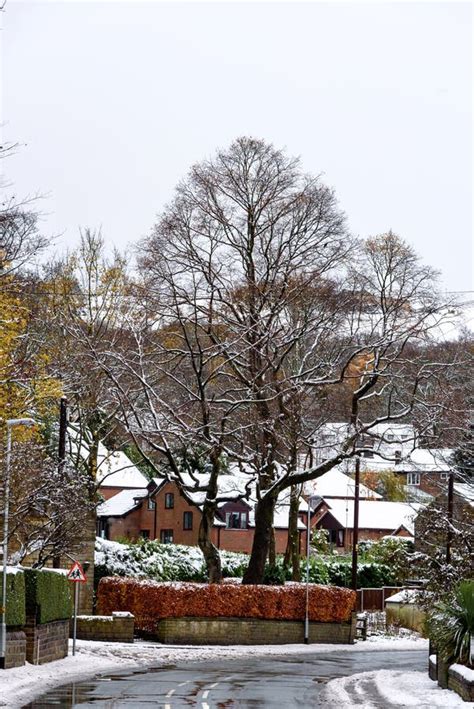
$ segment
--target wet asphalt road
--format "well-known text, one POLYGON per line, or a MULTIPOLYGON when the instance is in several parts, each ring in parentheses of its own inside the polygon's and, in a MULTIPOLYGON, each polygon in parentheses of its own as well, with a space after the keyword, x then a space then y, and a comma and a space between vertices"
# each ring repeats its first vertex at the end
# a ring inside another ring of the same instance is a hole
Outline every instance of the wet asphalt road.
MULTIPOLYGON (((330 679, 378 669, 416 670, 427 671, 427 655, 425 650, 396 651, 374 650, 352 652, 338 651, 326 654, 316 653, 281 657, 257 656, 231 660, 192 662, 152 669, 145 672, 105 676, 97 680, 66 685, 25 706, 31 708, 78 706, 100 708, 149 706, 164 709, 183 709, 191 707, 202 709, 219 709, 263 707, 285 709, 301 709, 307 707, 338 708, 327 694, 325 686, 330 679)), ((370 704, 387 709, 387 704, 380 704, 375 693, 370 704)), ((361 697, 354 696, 354 706, 361 705, 361 697)))

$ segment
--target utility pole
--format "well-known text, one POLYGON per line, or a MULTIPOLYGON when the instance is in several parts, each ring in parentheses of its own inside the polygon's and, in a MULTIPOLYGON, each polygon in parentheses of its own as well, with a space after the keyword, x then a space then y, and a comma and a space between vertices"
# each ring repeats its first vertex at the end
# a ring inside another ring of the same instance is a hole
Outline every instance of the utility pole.
POLYGON ((454 485, 454 472, 451 471, 449 475, 448 489, 447 512, 447 525, 446 548, 446 564, 450 564, 451 560, 451 550, 453 538, 452 532, 453 518, 453 507, 454 485))
POLYGON ((353 535, 352 544, 352 589, 357 592, 357 577, 358 555, 358 543, 359 521, 359 497, 360 475, 360 458, 358 454, 355 459, 355 483, 354 506, 353 535))
POLYGON ((60 401, 59 428, 58 458, 58 468, 60 472, 64 466, 66 455, 66 445, 67 423, 67 398, 63 396, 60 401))

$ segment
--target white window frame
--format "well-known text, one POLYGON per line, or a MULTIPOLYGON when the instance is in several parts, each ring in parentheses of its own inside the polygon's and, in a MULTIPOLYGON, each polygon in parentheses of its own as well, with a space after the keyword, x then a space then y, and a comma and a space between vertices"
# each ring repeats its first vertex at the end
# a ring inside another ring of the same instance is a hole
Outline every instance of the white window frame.
POLYGON ((418 472, 411 472, 407 473, 407 485, 412 486, 419 486, 421 482, 421 474, 418 472))

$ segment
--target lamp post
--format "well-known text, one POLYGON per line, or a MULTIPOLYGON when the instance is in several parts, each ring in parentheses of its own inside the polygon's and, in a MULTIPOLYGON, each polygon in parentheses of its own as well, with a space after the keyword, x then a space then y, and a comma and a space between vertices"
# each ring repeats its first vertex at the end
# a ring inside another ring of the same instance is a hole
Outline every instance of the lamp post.
POLYGON ((308 503, 307 513, 306 546, 306 586, 305 609, 304 641, 305 645, 309 643, 309 568, 310 546, 311 518, 311 504, 312 500, 317 498, 317 496, 309 496, 307 501, 308 503))
POLYGON ((3 565, 2 570, 2 603, 0 609, 0 669, 5 669, 6 647, 6 605, 7 583, 8 532, 9 514, 9 501, 10 473, 12 438, 12 428, 16 426, 31 426, 35 425, 34 419, 30 418, 6 419, 7 434, 6 441, 5 472, 4 483, 3 526, 3 557, 2 561, 3 565))

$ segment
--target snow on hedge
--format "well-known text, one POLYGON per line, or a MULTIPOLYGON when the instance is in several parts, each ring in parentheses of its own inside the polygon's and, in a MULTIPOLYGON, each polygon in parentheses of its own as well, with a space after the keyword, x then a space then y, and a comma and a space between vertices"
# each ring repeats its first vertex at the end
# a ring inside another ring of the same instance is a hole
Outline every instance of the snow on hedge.
MULTIPOLYGON (((98 575, 125 576, 140 578, 149 578, 161 581, 194 581, 205 580, 207 576, 202 553, 198 547, 170 544, 163 544, 153 541, 147 541, 138 544, 128 545, 97 538, 95 549, 95 564, 98 575)), ((221 550, 220 553, 224 577, 237 577, 241 576, 248 563, 248 555, 221 550)))

